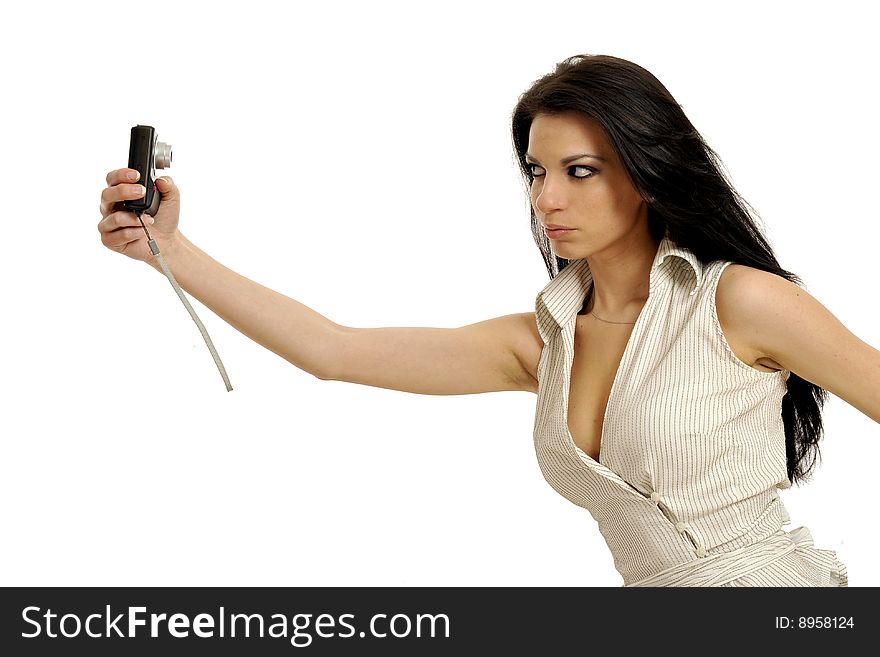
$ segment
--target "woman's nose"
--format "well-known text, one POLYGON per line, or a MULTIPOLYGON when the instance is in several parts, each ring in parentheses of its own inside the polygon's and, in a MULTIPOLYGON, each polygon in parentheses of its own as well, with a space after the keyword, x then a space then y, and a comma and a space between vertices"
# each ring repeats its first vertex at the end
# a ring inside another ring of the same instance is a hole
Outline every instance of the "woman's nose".
POLYGON ((564 209, 566 201, 565 193, 560 184, 555 180, 549 180, 546 173, 540 180, 539 186, 536 192, 534 203, 536 209, 542 213, 546 214, 555 210, 559 210, 564 209))

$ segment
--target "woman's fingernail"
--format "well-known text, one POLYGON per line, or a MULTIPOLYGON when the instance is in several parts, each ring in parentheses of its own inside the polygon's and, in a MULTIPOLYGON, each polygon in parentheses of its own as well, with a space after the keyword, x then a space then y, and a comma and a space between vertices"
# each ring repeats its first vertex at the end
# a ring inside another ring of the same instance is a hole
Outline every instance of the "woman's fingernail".
POLYGON ((129 179, 134 181, 138 179, 139 177, 139 173, 138 171, 134 171, 129 173, 129 179))
POLYGON ((149 222, 150 224, 154 224, 155 222, 155 220, 153 216, 149 216, 149 222))

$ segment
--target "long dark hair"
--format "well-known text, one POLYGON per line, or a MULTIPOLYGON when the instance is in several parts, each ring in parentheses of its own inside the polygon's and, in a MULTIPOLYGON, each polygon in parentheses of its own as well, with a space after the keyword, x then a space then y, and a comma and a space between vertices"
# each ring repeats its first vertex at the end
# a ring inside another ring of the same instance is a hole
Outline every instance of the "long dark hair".
MULTIPOLYGON (((658 241, 666 233, 673 242, 690 250, 703 264, 724 259, 778 275, 803 287, 802 279, 781 267, 755 219, 758 215, 733 187, 717 154, 709 147, 665 86, 652 73, 627 60, 605 55, 575 55, 557 64, 554 71, 537 80, 519 99, 512 116, 513 143, 527 189, 533 180, 525 158, 531 122, 536 115, 576 111, 599 122, 641 196, 647 200, 650 231, 658 241)), ((815 465, 822 431, 821 409, 827 397, 827 391, 791 372, 781 410, 785 428, 788 478, 791 483, 806 481, 815 465)), ((539 248, 551 279, 571 262, 554 254, 532 208, 531 219, 532 234, 539 248)))

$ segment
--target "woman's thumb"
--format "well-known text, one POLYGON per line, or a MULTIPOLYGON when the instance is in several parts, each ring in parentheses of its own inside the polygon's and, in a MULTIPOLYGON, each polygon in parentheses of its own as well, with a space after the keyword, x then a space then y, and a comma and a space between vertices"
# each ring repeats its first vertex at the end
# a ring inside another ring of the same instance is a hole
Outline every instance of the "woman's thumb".
POLYGON ((156 186, 163 196, 163 200, 178 200, 178 189, 171 178, 167 176, 156 178, 156 186))

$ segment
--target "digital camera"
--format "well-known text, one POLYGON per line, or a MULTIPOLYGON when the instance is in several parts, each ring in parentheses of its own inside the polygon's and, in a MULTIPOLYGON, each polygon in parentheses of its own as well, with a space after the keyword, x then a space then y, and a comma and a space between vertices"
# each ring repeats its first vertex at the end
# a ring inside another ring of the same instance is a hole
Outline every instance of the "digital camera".
POLYGON ((138 182, 144 186, 146 190, 144 197, 133 200, 127 200, 123 203, 128 210, 138 213, 145 213, 153 217, 158 210, 161 199, 161 194, 155 185, 156 170, 170 168, 172 159, 172 149, 170 145, 158 141, 156 131, 152 126, 138 125, 131 128, 131 134, 128 167, 140 171, 138 182))

